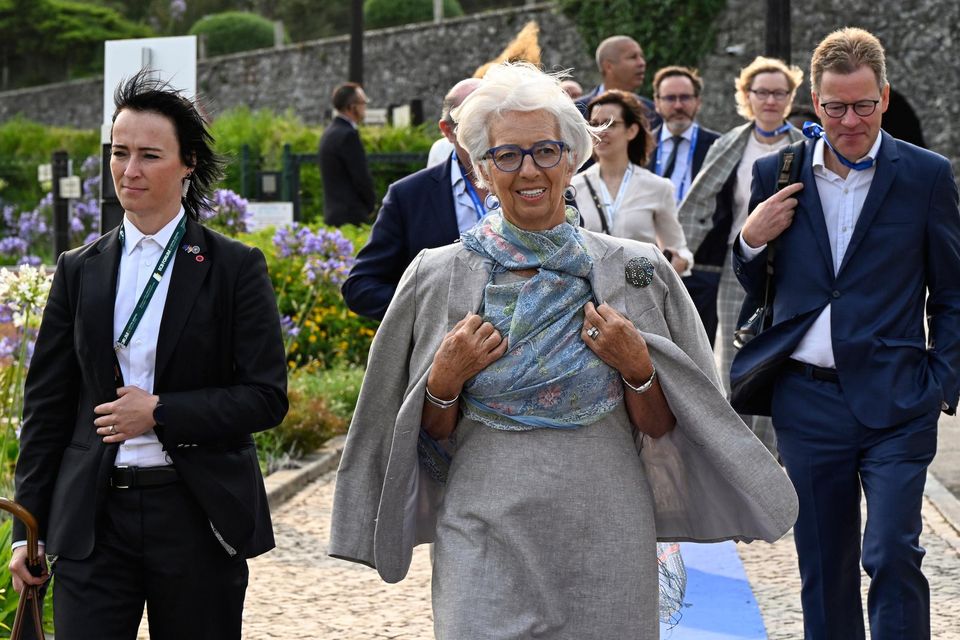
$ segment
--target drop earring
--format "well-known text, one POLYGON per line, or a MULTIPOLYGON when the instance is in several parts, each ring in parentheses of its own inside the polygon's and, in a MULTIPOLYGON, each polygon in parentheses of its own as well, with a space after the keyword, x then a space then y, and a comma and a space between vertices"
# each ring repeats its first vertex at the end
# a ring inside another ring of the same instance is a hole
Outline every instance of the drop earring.
POLYGON ((182 198, 186 198, 190 188, 191 184, 191 176, 187 175, 184 179, 182 183, 182 198))
POLYGON ((500 207, 500 200, 492 193, 488 193, 484 200, 484 203, 488 210, 494 210, 500 207))
POLYGON ((575 201, 577 195, 577 191, 576 187, 571 184, 564 190, 563 194, 566 200, 571 201, 575 201))

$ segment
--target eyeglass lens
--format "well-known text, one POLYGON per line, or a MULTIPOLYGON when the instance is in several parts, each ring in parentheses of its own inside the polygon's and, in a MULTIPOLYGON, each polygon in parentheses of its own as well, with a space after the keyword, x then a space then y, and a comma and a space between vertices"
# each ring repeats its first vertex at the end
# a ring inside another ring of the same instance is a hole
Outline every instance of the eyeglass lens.
POLYGON ((753 90, 749 90, 760 100, 765 100, 772 96, 778 101, 782 101, 789 95, 789 91, 777 90, 772 91, 764 89, 753 90))
POLYGON ((852 107, 855 114, 861 117, 866 117, 872 115, 876 110, 879 100, 864 100, 853 103, 847 103, 835 102, 821 103, 821 106, 829 117, 836 118, 841 118, 846 114, 848 107, 852 107))
POLYGON ((506 172, 516 171, 521 167, 524 156, 530 155, 536 165, 542 169, 552 168, 558 164, 562 155, 563 143, 555 141, 539 141, 526 150, 518 145, 501 145, 490 150, 489 154, 497 168, 506 172))

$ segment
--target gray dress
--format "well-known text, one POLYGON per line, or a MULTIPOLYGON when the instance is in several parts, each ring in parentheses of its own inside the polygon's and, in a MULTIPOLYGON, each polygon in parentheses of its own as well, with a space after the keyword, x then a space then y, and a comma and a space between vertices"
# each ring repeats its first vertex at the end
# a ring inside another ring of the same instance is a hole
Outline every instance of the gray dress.
POLYGON ((433 599, 436 637, 441 640, 541 638, 562 639, 609 638, 654 639, 658 638, 656 539, 652 497, 623 405, 597 423, 574 430, 542 429, 518 432, 497 430, 464 418, 457 427, 457 449, 438 516, 434 554, 433 599))

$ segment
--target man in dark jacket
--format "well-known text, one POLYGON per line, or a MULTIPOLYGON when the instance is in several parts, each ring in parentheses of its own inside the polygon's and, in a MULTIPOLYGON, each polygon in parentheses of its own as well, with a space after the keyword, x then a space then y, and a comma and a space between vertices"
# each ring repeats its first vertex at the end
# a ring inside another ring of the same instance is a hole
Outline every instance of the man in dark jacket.
POLYGON ((359 136, 358 127, 365 117, 368 100, 361 86, 352 82, 339 85, 333 93, 334 118, 321 137, 319 149, 320 165, 324 191, 324 220, 327 225, 359 224, 367 221, 376 203, 372 179, 369 171, 365 152, 359 136))

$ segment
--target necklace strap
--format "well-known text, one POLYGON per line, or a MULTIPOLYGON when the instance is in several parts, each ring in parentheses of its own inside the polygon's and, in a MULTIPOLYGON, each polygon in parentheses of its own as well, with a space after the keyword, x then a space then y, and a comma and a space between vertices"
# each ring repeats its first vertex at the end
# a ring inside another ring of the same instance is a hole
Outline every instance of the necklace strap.
MULTIPOLYGON (((127 347, 132 337, 140 323, 159 284, 165 272, 172 260, 175 250, 185 233, 187 218, 185 213, 168 241, 157 263, 151 276, 148 280, 115 346, 115 350, 119 351, 127 347)), ((125 233, 123 224, 120 226, 119 241, 122 248, 125 243, 125 233)))

